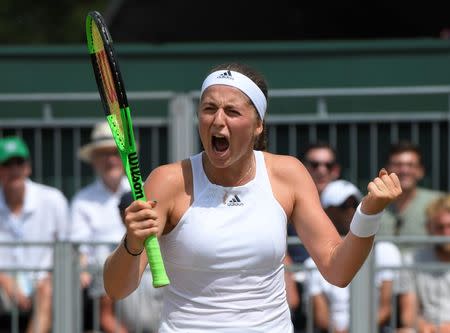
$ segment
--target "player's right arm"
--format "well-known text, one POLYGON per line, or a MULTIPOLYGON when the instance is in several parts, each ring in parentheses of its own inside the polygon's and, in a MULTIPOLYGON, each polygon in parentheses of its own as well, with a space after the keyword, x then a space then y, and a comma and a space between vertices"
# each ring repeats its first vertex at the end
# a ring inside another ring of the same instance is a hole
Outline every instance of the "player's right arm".
MULTIPOLYGON (((161 236, 169 219, 175 203, 177 193, 180 189, 180 185, 183 181, 180 163, 176 163, 158 167, 151 172, 144 185, 148 201, 146 202, 139 200, 134 201, 125 211, 125 220, 127 248, 132 253, 140 253, 140 255, 134 256, 128 253, 123 240, 107 259, 105 263, 103 272, 105 289, 108 295, 114 299, 120 299, 126 297, 138 287, 140 280, 148 262, 144 248, 144 241, 151 235, 161 236)), ((151 281, 146 281, 142 283, 151 283, 151 281)))

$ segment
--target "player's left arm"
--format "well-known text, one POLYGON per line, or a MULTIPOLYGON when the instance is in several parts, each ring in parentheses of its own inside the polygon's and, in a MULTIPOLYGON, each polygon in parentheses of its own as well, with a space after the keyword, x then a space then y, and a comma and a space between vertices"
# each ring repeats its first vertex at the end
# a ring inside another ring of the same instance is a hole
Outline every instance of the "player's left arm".
MULTIPOLYGON (((350 232, 343 240, 322 208, 316 187, 310 175, 301 162, 294 158, 283 157, 283 160, 278 161, 277 165, 282 165, 284 177, 282 183, 287 187, 291 197, 292 209, 289 218, 293 222, 298 235, 304 244, 308 252, 316 263, 320 272, 330 283, 342 287, 347 286, 365 261, 372 248, 374 236, 362 237, 350 232)), ((393 174, 388 175, 386 171, 382 171, 368 186, 368 193, 363 200, 361 207, 362 216, 379 213, 402 192, 397 177, 393 174)))

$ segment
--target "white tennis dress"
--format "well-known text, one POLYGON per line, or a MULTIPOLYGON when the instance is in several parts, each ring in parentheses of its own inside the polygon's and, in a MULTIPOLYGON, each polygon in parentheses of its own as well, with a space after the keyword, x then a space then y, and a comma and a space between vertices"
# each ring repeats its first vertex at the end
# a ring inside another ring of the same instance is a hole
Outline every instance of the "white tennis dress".
POLYGON ((216 332, 238 333, 253 332, 289 333, 293 331, 285 290, 283 260, 286 248, 286 230, 287 218, 283 209, 273 195, 265 165, 263 153, 255 150, 256 166, 256 175, 254 179, 243 186, 233 187, 225 187, 212 184, 205 175, 202 164, 202 153, 191 157, 194 201, 173 230, 160 238, 160 245, 171 284, 165 288, 164 303, 160 333, 181 332, 185 333, 216 332))

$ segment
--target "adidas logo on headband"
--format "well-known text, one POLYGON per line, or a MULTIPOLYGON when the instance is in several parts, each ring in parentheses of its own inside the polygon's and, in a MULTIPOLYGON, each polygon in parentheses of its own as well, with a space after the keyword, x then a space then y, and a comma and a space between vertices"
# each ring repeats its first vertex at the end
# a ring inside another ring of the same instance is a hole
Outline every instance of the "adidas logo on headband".
POLYGON ((229 70, 225 72, 224 72, 216 77, 219 79, 223 79, 222 78, 234 80, 234 79, 230 70, 229 70))

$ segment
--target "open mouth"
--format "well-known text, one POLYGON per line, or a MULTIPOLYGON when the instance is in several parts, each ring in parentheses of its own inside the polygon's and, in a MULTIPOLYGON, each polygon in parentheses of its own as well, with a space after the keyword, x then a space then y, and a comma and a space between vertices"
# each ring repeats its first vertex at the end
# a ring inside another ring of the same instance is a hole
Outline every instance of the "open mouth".
POLYGON ((228 139, 222 136, 212 136, 212 146, 215 151, 219 152, 223 152, 227 150, 229 146, 229 142, 228 139))

